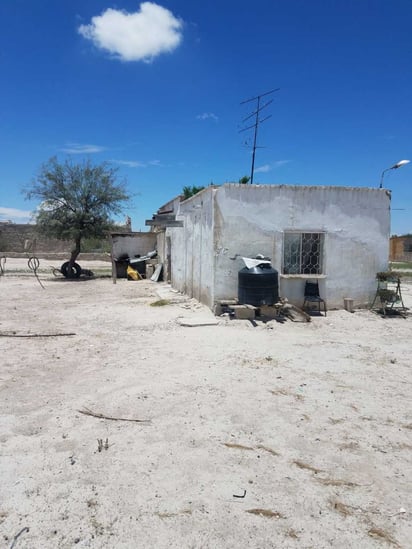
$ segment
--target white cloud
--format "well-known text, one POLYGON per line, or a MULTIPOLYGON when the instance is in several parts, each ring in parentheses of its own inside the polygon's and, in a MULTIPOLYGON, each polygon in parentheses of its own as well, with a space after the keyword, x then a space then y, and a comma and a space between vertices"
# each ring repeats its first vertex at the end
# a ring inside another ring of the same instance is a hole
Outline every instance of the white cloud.
POLYGON ((119 160, 112 160, 112 162, 117 164, 125 166, 131 168, 145 167, 147 165, 139 161, 119 160))
POLYGON ((255 173, 266 173, 274 169, 278 168, 287 164, 291 161, 289 160, 280 160, 276 161, 271 164, 266 164, 255 169, 255 173))
POLYGON ((182 30, 183 24, 181 20, 175 17, 171 11, 153 2, 142 2, 140 6, 140 11, 130 13, 126 11, 109 8, 100 15, 92 17, 90 25, 81 25, 77 31, 85 38, 92 41, 97 48, 110 52, 114 57, 124 61, 140 61, 149 62, 162 53, 171 52, 177 48, 182 39, 182 30))
POLYGON ((125 160, 112 160, 112 162, 121 165, 131 168, 144 168, 150 166, 161 166, 161 164, 159 160, 154 160, 146 162, 137 161, 125 160))
POLYGON ((68 154, 89 154, 103 152, 105 148, 97 145, 73 143, 69 143, 59 150, 68 154))
POLYGON ((203 120, 212 119, 216 121, 218 121, 218 117, 213 113, 206 113, 206 112, 196 116, 196 119, 203 120))
POLYGON ((279 160, 275 162, 274 165, 275 169, 277 167, 280 167, 289 163, 290 163, 290 160, 279 160))
POLYGON ((1 207, 0 205, 0 221, 6 221, 10 220, 16 223, 24 223, 30 221, 32 215, 32 211, 22 210, 13 208, 1 207))
POLYGON ((257 173, 266 173, 270 171, 271 171, 272 167, 268 164, 261 166, 255 169, 254 172, 257 173))

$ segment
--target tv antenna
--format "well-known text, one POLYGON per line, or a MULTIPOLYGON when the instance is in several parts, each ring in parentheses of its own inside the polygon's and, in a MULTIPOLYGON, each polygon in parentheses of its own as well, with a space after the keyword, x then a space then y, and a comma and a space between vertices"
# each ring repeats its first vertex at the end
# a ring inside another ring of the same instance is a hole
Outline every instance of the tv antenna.
POLYGON ((254 101, 256 101, 256 109, 252 113, 242 120, 243 123, 254 117, 254 123, 242 129, 241 129, 239 133, 252 129, 254 129, 254 136, 252 150, 252 160, 250 180, 250 184, 253 184, 254 170, 256 150, 258 148, 262 148, 257 146, 257 137, 259 124, 264 122, 269 119, 273 115, 269 115, 262 119, 260 116, 261 111, 271 104, 274 100, 272 99, 261 105, 261 99, 264 97, 279 91, 280 87, 251 98, 241 102, 241 105, 254 101))

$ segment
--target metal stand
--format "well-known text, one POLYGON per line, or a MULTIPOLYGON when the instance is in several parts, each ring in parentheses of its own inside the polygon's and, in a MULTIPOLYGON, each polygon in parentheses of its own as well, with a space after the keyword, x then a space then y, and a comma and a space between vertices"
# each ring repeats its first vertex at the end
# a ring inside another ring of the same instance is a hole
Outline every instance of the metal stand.
POLYGON ((400 277, 395 276, 393 277, 388 277, 384 279, 378 280, 377 290, 372 304, 370 309, 375 309, 382 313, 383 316, 394 313, 397 314, 405 315, 408 309, 404 304, 401 291, 400 277), (376 307, 374 306, 379 303, 380 307, 376 307))

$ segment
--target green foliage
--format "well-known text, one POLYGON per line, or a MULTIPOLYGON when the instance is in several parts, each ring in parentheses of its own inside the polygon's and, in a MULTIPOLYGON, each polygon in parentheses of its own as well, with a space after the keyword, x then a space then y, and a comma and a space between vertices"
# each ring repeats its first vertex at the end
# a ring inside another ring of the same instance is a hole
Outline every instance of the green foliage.
POLYGON ((109 238, 100 239, 95 238, 85 239, 82 242, 82 253, 110 253, 111 249, 111 245, 109 239, 109 238))
POLYGON ((412 262, 391 262, 390 266, 396 269, 402 269, 412 271, 412 262))
POLYGON ((8 246, 7 240, 3 238, 1 234, 0 235, 0 251, 7 252, 5 251, 9 251, 8 246))
POLYGON ((198 193, 204 189, 206 187, 200 186, 201 187, 193 186, 184 186, 182 191, 184 199, 185 200, 198 193))
POLYGON ((155 307, 163 306, 171 304, 170 303, 170 301, 166 299, 163 299, 150 303, 150 306, 155 307))
POLYGON ((85 239, 100 239, 105 237, 112 226, 111 216, 121 213, 123 207, 130 197, 126 191, 125 184, 117 182, 117 170, 106 163, 94 165, 88 160, 80 164, 75 164, 68 160, 61 164, 54 156, 46 162, 40 169, 38 176, 24 192, 27 199, 37 199, 41 201, 35 215, 38 230, 43 235, 63 240, 72 240, 75 244, 71 260, 80 253, 81 241, 85 239))
POLYGON ((377 280, 382 281, 391 281, 396 280, 402 277, 402 273, 401 272, 393 271, 384 271, 382 272, 378 272, 376 275, 377 280))
POLYGON ((240 183, 238 184, 248 184, 251 178, 248 176, 244 176, 240 178, 238 182, 240 183))

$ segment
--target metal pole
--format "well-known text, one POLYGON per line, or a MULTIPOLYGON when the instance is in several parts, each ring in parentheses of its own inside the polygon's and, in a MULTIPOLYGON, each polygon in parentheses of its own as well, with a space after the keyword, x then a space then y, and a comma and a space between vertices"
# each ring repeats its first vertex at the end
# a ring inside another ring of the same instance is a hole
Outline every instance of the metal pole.
POLYGON ((255 157, 257 139, 258 125, 258 121, 260 102, 260 97, 258 97, 257 100, 256 120, 255 124, 254 137, 254 141, 252 155, 252 162, 251 171, 250 184, 253 184, 254 173, 255 157))
POLYGON ((383 187, 383 181, 385 172, 386 172, 391 169, 393 168, 387 168, 389 169, 385 169, 382 173, 379 187, 381 190, 383 187))
POLYGON ((259 119, 259 115, 261 111, 274 101, 272 99, 261 106, 261 98, 273 93, 280 89, 278 88, 244 101, 240 104, 242 105, 253 101, 257 101, 256 111, 252 113, 243 120, 243 122, 255 116, 255 123, 247 127, 240 130, 242 132, 254 128, 254 136, 252 152, 252 160, 250 180, 250 184, 253 184, 254 176, 254 172, 256 149, 258 148, 257 144, 257 140, 258 128, 259 124, 265 121, 272 116, 270 115, 263 119, 259 119))

